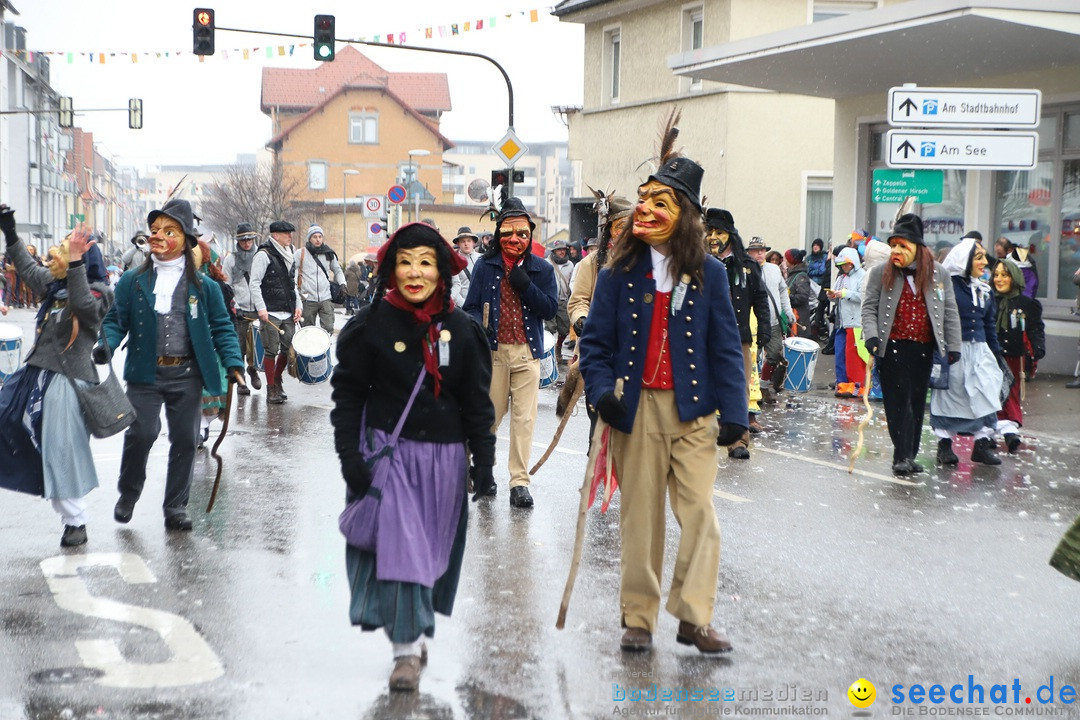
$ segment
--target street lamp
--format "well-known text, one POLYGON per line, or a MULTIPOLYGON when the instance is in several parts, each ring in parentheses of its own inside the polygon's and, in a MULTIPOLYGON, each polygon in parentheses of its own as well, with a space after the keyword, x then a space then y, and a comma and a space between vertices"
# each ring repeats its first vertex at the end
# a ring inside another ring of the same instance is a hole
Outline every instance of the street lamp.
POLYGON ((360 175, 359 171, 352 169, 343 169, 343 218, 342 231, 343 253, 343 260, 347 266, 348 261, 346 231, 347 189, 347 177, 351 175, 360 175))
MULTIPOLYGON (((425 149, 414 149, 408 151, 410 171, 410 175, 415 185, 419 186, 418 177, 419 165, 416 166, 416 172, 413 171, 413 157, 424 157, 430 155, 430 151, 425 149)), ((414 211, 412 221, 419 221, 419 206, 420 198, 418 192, 414 192, 415 197, 414 204, 414 211)))

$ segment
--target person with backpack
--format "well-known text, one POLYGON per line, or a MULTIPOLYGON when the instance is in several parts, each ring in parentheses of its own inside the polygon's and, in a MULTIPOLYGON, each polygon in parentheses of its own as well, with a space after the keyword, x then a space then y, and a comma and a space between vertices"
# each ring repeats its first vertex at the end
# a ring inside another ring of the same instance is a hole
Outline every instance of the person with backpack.
POLYGON ((804 250, 793 248, 786 251, 785 260, 788 266, 787 285, 790 296, 791 306, 796 316, 797 332, 799 337, 810 337, 809 326, 812 315, 817 306, 820 286, 816 288, 808 273, 808 267, 805 261, 806 254, 804 250))

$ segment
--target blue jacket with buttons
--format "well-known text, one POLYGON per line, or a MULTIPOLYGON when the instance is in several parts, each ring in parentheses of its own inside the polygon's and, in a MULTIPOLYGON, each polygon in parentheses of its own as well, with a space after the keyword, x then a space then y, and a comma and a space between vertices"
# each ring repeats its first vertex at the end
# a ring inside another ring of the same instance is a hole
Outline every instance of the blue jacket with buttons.
MULTIPOLYGON (((668 319, 668 339, 676 402, 680 420, 686 422, 718 411, 721 422, 748 427, 748 404, 741 338, 731 302, 727 274, 721 262, 707 255, 704 268, 704 283, 691 282, 681 309, 668 319)), ((631 433, 641 393, 645 360, 653 314, 656 284, 652 276, 651 253, 643 251, 632 268, 604 268, 599 275, 580 345, 580 366, 585 380, 587 397, 597 399, 613 391, 617 377, 624 378, 623 401, 628 411, 622 423, 612 427, 624 433, 631 433)))
MULTIPOLYGON (((549 263, 531 253, 527 253, 522 265, 532 282, 521 297, 524 329, 533 357, 538 359, 544 354, 543 341, 543 322, 554 317, 558 308, 558 297, 553 269, 549 263)), ((501 251, 497 247, 475 262, 467 297, 463 309, 483 326, 492 351, 498 348, 497 336, 500 313, 500 285, 506 272, 501 251), (483 307, 489 305, 488 322, 484 327, 483 307)))
MULTIPOLYGON (((123 377, 129 383, 151 385, 156 383, 157 357, 157 321, 154 291, 157 273, 140 269, 127 271, 119 281, 115 290, 115 301, 103 323, 104 334, 111 349, 116 349, 126 336, 130 335, 123 377)), ((206 389, 212 395, 223 395, 225 391, 218 362, 225 368, 240 368, 244 365, 235 328, 226 308, 221 289, 215 281, 202 276, 200 286, 188 284, 187 328, 194 355, 206 389)))

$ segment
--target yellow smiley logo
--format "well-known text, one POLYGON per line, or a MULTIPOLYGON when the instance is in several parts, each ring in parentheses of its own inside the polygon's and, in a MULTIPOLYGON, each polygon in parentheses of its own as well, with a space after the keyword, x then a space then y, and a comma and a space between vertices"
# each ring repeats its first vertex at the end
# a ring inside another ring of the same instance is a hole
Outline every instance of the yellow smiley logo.
POLYGON ((864 678, 860 678, 849 687, 848 692, 848 697, 853 706, 860 708, 866 708, 873 704, 876 699, 876 690, 875 686, 864 678))

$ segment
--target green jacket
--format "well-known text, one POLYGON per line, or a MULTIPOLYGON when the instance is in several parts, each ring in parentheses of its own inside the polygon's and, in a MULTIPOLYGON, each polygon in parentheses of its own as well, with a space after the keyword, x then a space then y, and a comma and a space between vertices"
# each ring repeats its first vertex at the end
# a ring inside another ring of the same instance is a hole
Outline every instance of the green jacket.
MULTIPOLYGON (((130 336, 123 377, 129 383, 151 385, 156 382, 157 356, 157 321, 154 306, 154 289, 157 273, 135 269, 125 273, 116 286, 114 304, 105 318, 103 327, 110 348, 116 349, 126 336, 130 336)), ((244 367, 234 326, 225 306, 221 289, 213 279, 202 277, 200 286, 188 283, 188 301, 187 326, 194 354, 206 389, 210 395, 224 395, 218 362, 227 369, 244 367)))

